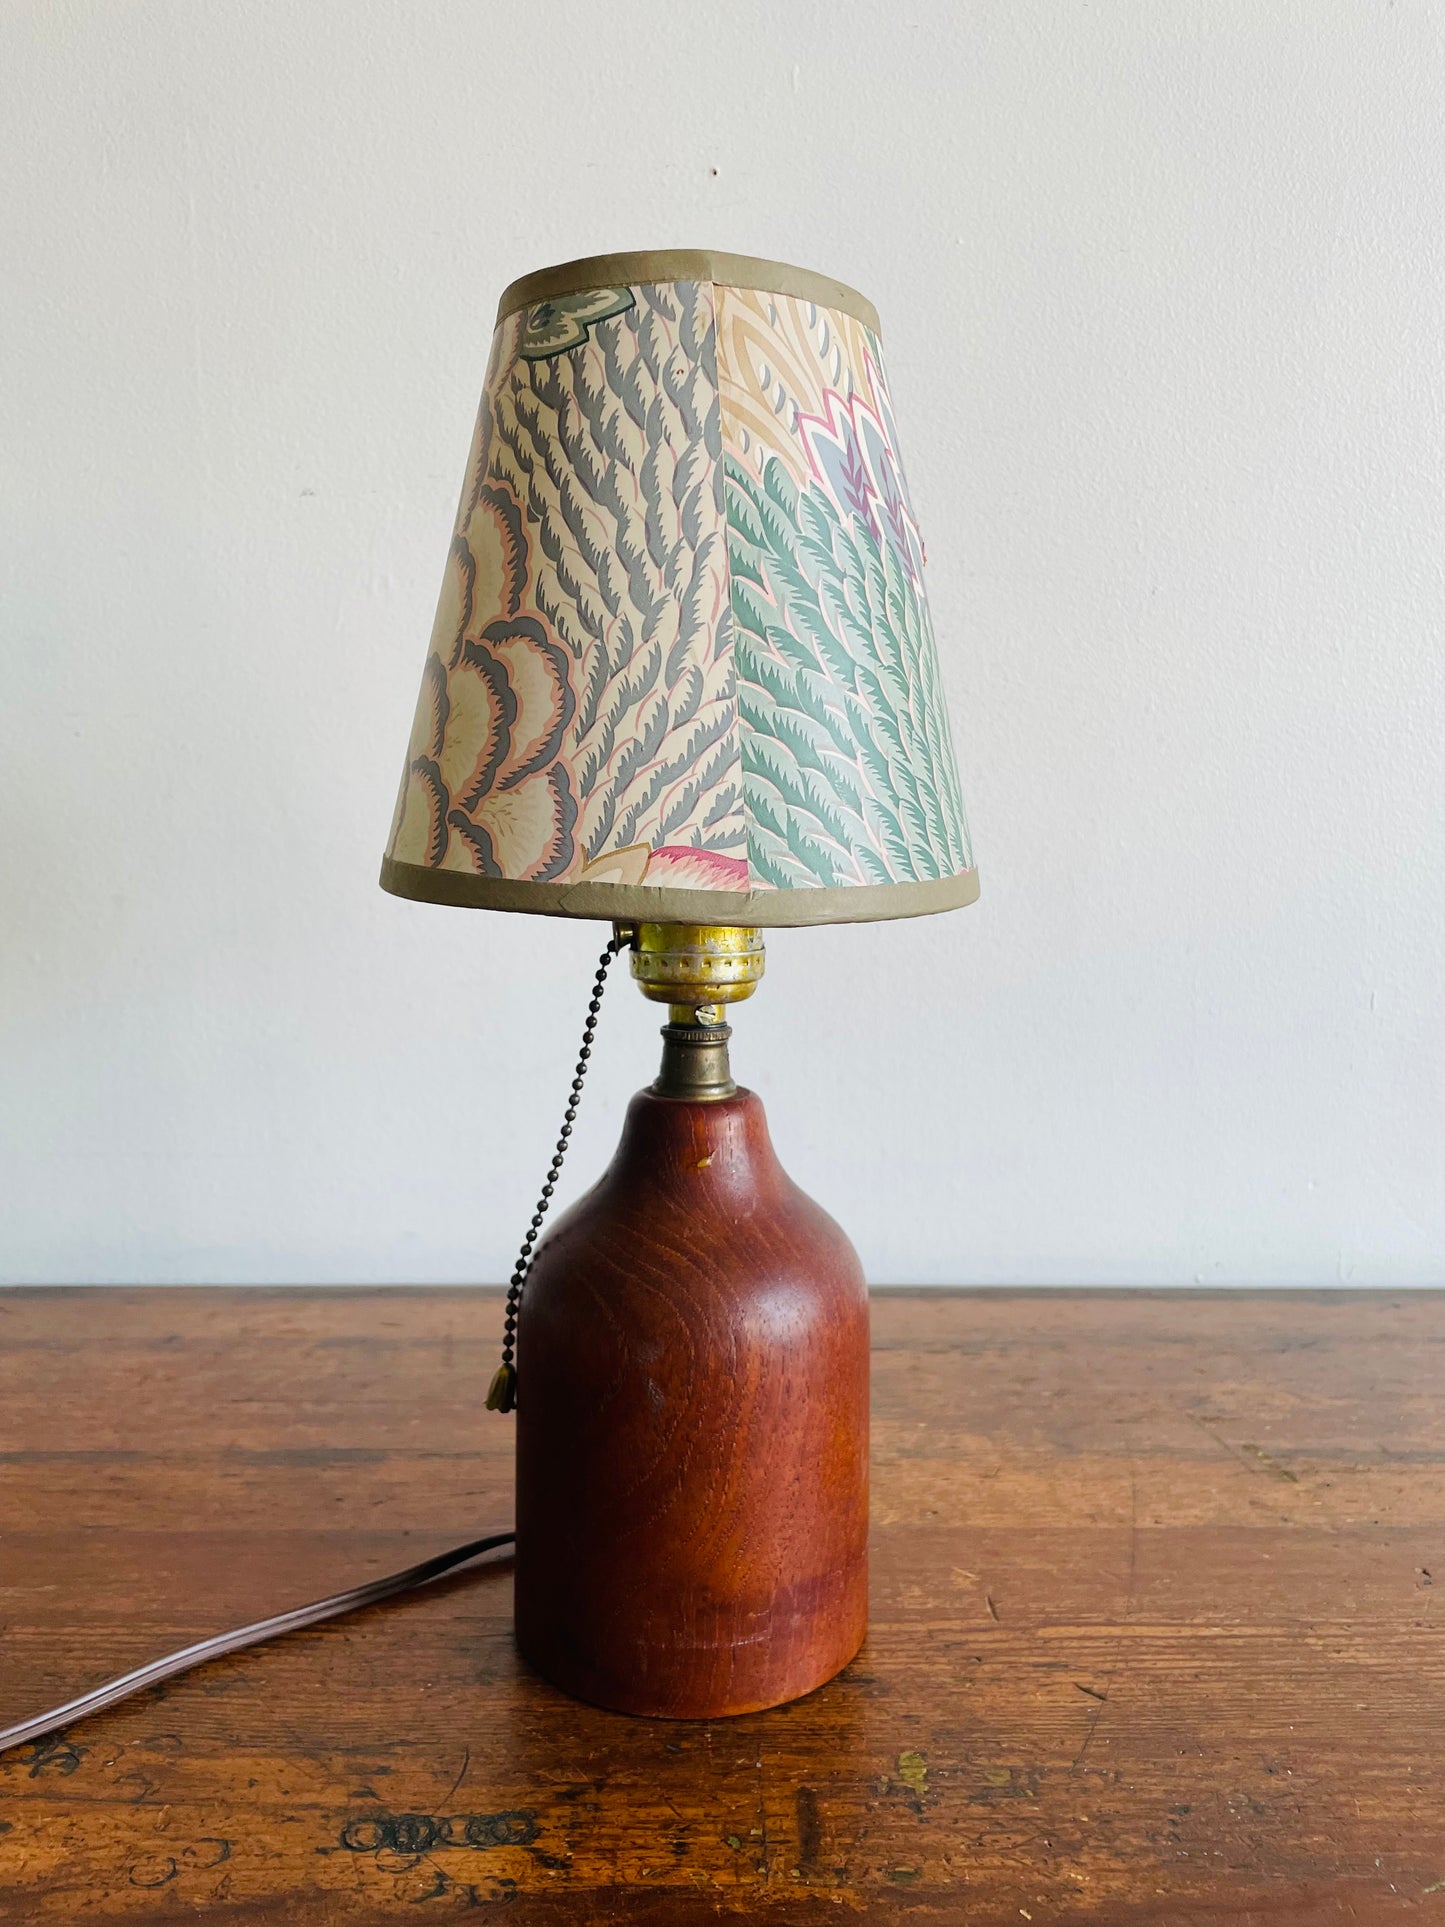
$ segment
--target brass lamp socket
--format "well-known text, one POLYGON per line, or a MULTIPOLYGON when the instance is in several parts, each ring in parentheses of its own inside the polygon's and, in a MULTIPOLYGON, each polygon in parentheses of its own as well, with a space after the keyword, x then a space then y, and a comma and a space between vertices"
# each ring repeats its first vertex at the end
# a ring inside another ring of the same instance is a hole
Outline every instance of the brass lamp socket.
POLYGON ((630 958, 631 974, 649 999, 670 1005, 678 1022, 708 1022, 702 1011, 749 998, 765 970, 765 954, 761 931, 750 927, 644 922, 633 927, 630 958))

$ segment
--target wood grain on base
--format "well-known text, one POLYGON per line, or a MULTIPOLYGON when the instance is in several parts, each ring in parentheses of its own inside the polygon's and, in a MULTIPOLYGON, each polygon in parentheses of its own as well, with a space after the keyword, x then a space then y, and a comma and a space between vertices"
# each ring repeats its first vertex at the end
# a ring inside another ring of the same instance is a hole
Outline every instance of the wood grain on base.
POLYGON ((545 1677, 594 1704, 652 1716, 699 1717, 753 1711, 801 1696, 834 1676, 859 1650, 867 1617, 868 1302, 860 1265, 842 1230, 786 1177, 773 1152, 759 1098, 742 1090, 722 1101, 689 1102, 643 1092, 632 1100, 619 1149, 602 1180, 559 1220, 538 1250, 522 1301, 519 1335, 516 1622, 519 1648, 545 1677))

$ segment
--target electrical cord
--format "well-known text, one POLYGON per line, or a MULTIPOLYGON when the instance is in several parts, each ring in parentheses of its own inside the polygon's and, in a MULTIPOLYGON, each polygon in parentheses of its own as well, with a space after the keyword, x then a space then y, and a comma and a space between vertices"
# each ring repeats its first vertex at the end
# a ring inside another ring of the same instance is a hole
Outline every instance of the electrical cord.
POLYGON ((514 1541, 514 1531, 491 1534, 390 1575, 194 1643, 115 1678, 59 1706, 0 1730, 0 1751, 43 1738, 111 1706, 144 1689, 208 1661, 342 1615, 419 1586, 491 1550, 514 1541))
MULTIPOLYGON (((439 1554, 403 1570, 188 1645, 111 1680, 63 1704, 0 1729, 0 1753, 28 1742, 38 1741, 158 1683, 220 1657, 326 1621, 418 1587, 501 1546, 515 1543, 514 1530, 491 1534, 439 1554)), ((502 1361, 487 1397, 488 1409, 513 1410, 516 1392, 515 1339, 518 1310, 535 1247, 569 1145, 593 1043, 608 970, 629 939, 620 933, 610 941, 599 959, 576 1068, 561 1129, 540 1197, 508 1286, 502 1361)))

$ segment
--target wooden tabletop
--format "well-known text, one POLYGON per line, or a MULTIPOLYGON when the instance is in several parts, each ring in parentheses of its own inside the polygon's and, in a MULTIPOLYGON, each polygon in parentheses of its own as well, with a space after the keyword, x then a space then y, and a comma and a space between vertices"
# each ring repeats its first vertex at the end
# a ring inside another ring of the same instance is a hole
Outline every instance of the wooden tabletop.
MULTIPOLYGON (((1445 1922, 1445 1682, 1436 1591, 1445 1587, 1445 1297, 1433 1294, 905 1293, 874 1297, 873 1618, 865 1651, 840 1679, 790 1709, 709 1724, 636 1721, 577 1705, 525 1672, 511 1646, 507 1562, 213 1666, 0 1762, 0 1921, 22 1923, 229 1921, 299 1927, 445 1918, 504 1903, 515 1922, 872 1921, 1049 1927, 1445 1922)), ((0 1724, 178 1644, 373 1576, 510 1520, 511 1422, 480 1409, 500 1322, 496 1296, 458 1291, 116 1291, 0 1293, 0 1724)))

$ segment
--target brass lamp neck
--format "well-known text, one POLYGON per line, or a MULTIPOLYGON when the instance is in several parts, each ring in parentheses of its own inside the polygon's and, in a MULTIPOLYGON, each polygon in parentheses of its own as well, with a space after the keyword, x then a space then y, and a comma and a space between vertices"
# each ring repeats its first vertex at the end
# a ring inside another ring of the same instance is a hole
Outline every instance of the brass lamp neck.
POLYGON ((649 999, 670 1005, 670 1020, 663 1028, 664 1049, 660 1075, 652 1087, 656 1095, 706 1102, 733 1095, 737 1088, 731 1076, 727 1047, 732 1031, 724 1019, 724 1006, 750 997, 764 972, 765 954, 760 931, 751 927, 642 923, 631 929, 631 974, 649 999))
POLYGON ((683 1022, 673 1021, 662 1027, 664 1046, 659 1074, 651 1088, 655 1095, 698 1101, 709 1101, 732 1096, 738 1089, 731 1075, 728 1046, 732 1033, 717 1011, 687 1011, 683 1022), (705 1015, 716 1019, 711 1022, 698 1021, 705 1015))

